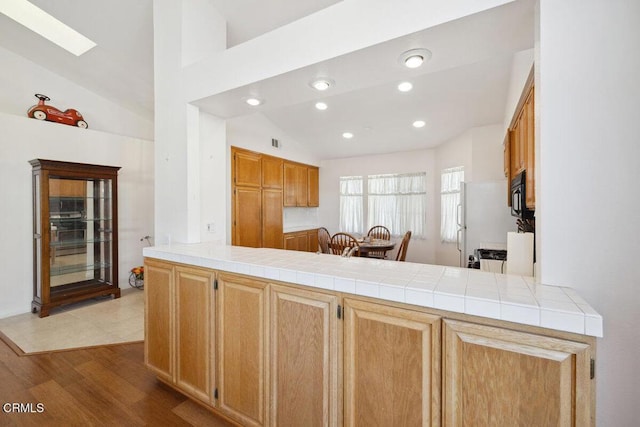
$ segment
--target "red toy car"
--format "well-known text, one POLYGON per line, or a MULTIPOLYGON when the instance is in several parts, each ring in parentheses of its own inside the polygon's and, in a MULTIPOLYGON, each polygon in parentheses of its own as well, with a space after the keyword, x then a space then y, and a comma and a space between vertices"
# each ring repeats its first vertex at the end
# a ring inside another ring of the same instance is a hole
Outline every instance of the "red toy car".
POLYGON ((76 126, 82 128, 88 128, 88 124, 84 120, 81 113, 74 109, 69 109, 62 111, 52 106, 44 104, 46 101, 50 101, 50 98, 45 95, 39 94, 34 94, 39 100, 38 104, 31 107, 28 111, 28 116, 40 120, 44 120, 76 126))

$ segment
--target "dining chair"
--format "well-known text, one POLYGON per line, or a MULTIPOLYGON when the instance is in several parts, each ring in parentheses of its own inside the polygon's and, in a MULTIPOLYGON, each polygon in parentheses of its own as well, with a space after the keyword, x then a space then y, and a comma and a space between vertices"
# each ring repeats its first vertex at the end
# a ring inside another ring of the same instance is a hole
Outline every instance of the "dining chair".
POLYGON ((342 255, 346 247, 347 248, 351 248, 356 247, 355 252, 354 251, 355 256, 359 256, 359 245, 356 238, 350 234, 342 232, 338 232, 332 236, 331 241, 331 249, 333 254, 342 255))
MULTIPOLYGON (((391 236, 390 230, 386 227, 381 225, 377 225, 370 228, 367 234, 368 237, 375 239, 390 240, 391 236)), ((383 259, 386 258, 386 251, 370 251, 367 253, 367 257, 383 259)))
POLYGON ((390 240, 391 236, 390 230, 386 227, 381 225, 377 225, 370 228, 367 234, 367 236, 372 238, 386 240, 390 240))
POLYGON ((318 230, 318 245, 321 253, 325 253, 327 254, 331 253, 330 246, 331 236, 327 228, 321 226, 318 230))
POLYGON ((412 233, 411 231, 407 231, 404 236, 401 243, 396 256, 396 261, 400 261, 404 262, 406 258, 406 255, 409 242, 412 233))

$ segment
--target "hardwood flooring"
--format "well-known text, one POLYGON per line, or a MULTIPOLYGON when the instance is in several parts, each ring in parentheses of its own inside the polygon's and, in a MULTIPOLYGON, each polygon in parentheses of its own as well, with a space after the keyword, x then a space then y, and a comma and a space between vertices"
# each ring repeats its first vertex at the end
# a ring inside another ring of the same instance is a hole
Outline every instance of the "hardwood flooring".
POLYGON ((0 426, 203 426, 224 427, 232 425, 159 381, 144 365, 144 350, 142 342, 20 356, 4 341, 0 341, 0 426))

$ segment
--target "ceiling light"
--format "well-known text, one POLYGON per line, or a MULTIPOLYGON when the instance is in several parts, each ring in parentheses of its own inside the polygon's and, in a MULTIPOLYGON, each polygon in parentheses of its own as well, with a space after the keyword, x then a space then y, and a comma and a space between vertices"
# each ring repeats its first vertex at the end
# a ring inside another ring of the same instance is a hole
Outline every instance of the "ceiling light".
POLYGON ((354 134, 350 132, 345 132, 341 135, 346 139, 350 139, 354 137, 354 134))
POLYGON ((426 124, 426 122, 422 120, 415 120, 412 125, 416 128, 421 128, 425 126, 426 124))
POLYGON ((329 79, 325 78, 319 78, 311 81, 309 84, 311 87, 319 91, 324 91, 328 89, 333 85, 333 81, 329 79))
POLYGON ((315 104, 315 108, 319 110, 325 110, 329 107, 328 106, 326 103, 322 102, 318 102, 315 104))
POLYGON ((45 38, 77 56, 81 55, 92 48, 97 44, 26 0, 0 1, 0 12, 45 38))
POLYGON ((250 98, 245 99, 245 100, 246 103, 251 106, 258 106, 264 103, 262 100, 257 98, 252 97, 250 98))
POLYGON ((416 68, 421 66, 426 61, 430 60, 432 53, 426 49, 420 48, 418 49, 412 49, 405 52, 401 54, 398 60, 401 64, 409 68, 416 68))
POLYGON ((402 92, 407 92, 411 90, 412 90, 413 86, 410 82, 403 82, 398 85, 398 90, 402 92))

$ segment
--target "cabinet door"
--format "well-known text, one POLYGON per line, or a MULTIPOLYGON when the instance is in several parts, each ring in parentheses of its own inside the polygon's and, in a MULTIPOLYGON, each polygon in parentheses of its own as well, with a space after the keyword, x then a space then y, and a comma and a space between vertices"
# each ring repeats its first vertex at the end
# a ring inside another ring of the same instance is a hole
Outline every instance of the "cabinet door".
POLYGON ((310 252, 316 252, 319 250, 318 237, 318 231, 319 230, 315 229, 314 230, 310 230, 307 232, 308 242, 308 246, 307 250, 310 252))
POLYGON ((265 424, 267 417, 267 386, 266 382, 267 352, 267 323, 268 297, 265 283, 229 274, 220 274, 218 282, 218 341, 218 407, 226 415, 245 426, 260 426, 265 424))
POLYGON ((308 176, 307 167, 302 165, 296 165, 296 171, 297 181, 296 183, 297 187, 296 202, 296 206, 303 207, 308 206, 308 176))
POLYGON ((262 188, 283 189, 283 160, 272 156, 262 155, 262 188))
POLYGON ((337 316, 338 298, 334 295, 291 288, 283 286, 271 285, 271 314, 270 355, 271 407, 270 426, 339 426, 340 409, 338 391, 338 325, 337 316))
POLYGON ((283 249, 283 195, 282 190, 274 189, 262 189, 262 247, 283 249))
POLYGON ((308 199, 307 202, 307 206, 314 207, 319 207, 319 169, 316 167, 308 167, 308 188, 307 195, 308 199))
POLYGON ((556 426, 582 426, 593 425, 590 412, 592 379, 590 381, 590 367, 591 347, 587 344, 469 323, 444 320, 444 389, 443 424, 451 426, 478 425, 503 426, 525 425, 556 426))
POLYGON ((297 169, 295 164, 287 162, 284 162, 283 168, 284 174, 284 207, 295 207, 297 202, 297 169))
POLYGON ((242 187, 235 187, 233 197, 233 245, 240 246, 257 247, 261 247, 262 243, 262 215, 261 211, 262 199, 262 192, 260 188, 242 187))
POLYGON ((240 150, 233 148, 233 169, 234 185, 238 186, 253 187, 260 187, 262 179, 261 164, 261 154, 242 150, 240 150))
POLYGON ((534 88, 532 87, 524 108, 527 113, 527 143, 525 157, 526 179, 526 206, 531 209, 535 209, 535 128, 534 93, 534 88))
POLYGON ((179 266, 176 269, 175 283, 176 295, 175 301, 176 343, 176 385, 191 395, 207 403, 212 404, 213 359, 214 355, 213 319, 215 319, 214 305, 212 305, 214 273, 210 271, 179 266))
POLYGON ((285 233, 284 236, 284 249, 289 250, 298 250, 298 244, 299 244, 297 236, 295 233, 285 233))
POLYGON ((440 415, 440 329, 441 321, 439 317, 419 312, 344 298, 344 406, 345 410, 344 425, 349 426, 418 426, 439 425, 440 415))
POLYGON ((145 260, 145 287, 144 291, 145 303, 145 337, 144 342, 145 352, 145 364, 161 378, 169 382, 174 383, 174 326, 172 313, 174 301, 174 282, 173 265, 166 263, 149 260, 145 260))

